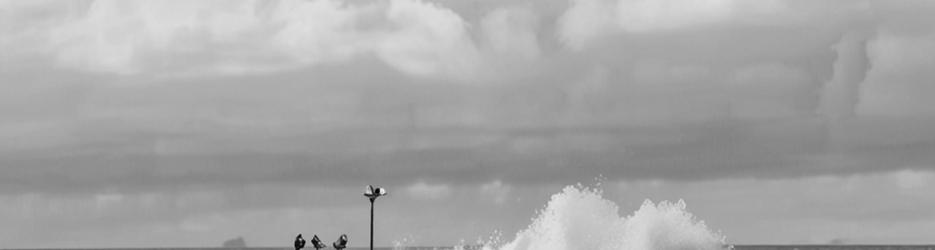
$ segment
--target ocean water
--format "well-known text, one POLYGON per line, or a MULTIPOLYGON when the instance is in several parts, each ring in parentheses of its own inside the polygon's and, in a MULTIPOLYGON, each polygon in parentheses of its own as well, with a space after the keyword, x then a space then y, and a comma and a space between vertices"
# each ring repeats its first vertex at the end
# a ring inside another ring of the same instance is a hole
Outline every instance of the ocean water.
MULTIPOLYGON (((738 250, 935 250, 935 245, 734 245, 731 249, 738 250)), ((281 247, 260 247, 238 248, 220 248, 216 247, 214 248, 94 248, 72 249, 6 249, 9 250, 293 250, 293 248, 281 247)), ((393 247, 375 247, 374 250, 448 250, 465 249, 478 250, 484 247, 480 245, 463 247, 455 246, 435 246, 437 247, 425 246, 393 247)), ((350 247, 345 250, 369 250, 369 248, 363 247, 350 247)))
MULTIPOLYGON (((935 245, 736 245, 731 248, 737 250, 935 250, 935 245)), ((238 248, 224 248, 214 247, 212 248, 93 248, 71 249, 6 249, 9 250, 293 250, 293 248, 283 247, 260 247, 238 248)), ((396 247, 375 247, 374 250, 448 250, 465 249, 478 250, 484 247, 480 245, 466 247, 454 246, 436 246, 438 247, 424 246, 396 247)), ((350 247, 345 250, 369 250, 369 248, 363 247, 350 247)))
MULTIPOLYGON (((394 247, 379 247, 374 249, 385 250, 725 250, 729 249, 740 250, 935 250, 935 245, 730 245, 726 235, 708 228, 705 223, 686 210, 686 205, 684 201, 654 203, 649 201, 644 202, 640 208, 630 214, 622 216, 617 205, 613 202, 603 198, 601 189, 576 185, 566 187, 560 192, 553 195, 528 226, 511 237, 496 237, 484 242, 466 245, 431 247, 398 245, 394 247)), ((81 249, 84 250, 293 250, 289 247, 279 247, 261 248, 139 248, 109 249, 81 249)), ((351 247, 346 250, 362 250, 370 248, 351 247)))

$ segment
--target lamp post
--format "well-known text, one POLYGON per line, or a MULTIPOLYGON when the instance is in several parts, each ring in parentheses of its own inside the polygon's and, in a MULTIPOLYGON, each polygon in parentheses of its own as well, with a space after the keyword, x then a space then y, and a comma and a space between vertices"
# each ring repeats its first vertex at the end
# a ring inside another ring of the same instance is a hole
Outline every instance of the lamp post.
POLYGON ((373 235, 374 235, 373 231, 374 211, 374 203, 377 198, 381 196, 388 195, 385 189, 379 187, 375 188, 371 185, 368 185, 363 195, 370 199, 369 200, 371 205, 370 214, 370 250, 373 250, 373 235))

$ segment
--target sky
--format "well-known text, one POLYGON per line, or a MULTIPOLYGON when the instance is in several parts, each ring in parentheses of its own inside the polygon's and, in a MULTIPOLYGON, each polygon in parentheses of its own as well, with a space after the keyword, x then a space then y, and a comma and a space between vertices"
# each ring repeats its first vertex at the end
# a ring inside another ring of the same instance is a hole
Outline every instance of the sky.
POLYGON ((507 239, 526 226, 553 194, 570 184, 599 185, 607 199, 619 204, 622 216, 636 210, 644 200, 685 200, 689 211, 736 244, 934 243, 935 216, 935 86, 935 2, 923 0, 884 1, 838 0, 383 0, 180 1, 0 0, 0 248, 220 246, 227 239, 243 237, 249 246, 290 246, 295 233, 316 234, 328 241, 346 232, 352 246, 366 246, 369 203, 360 194, 368 183, 384 187, 391 193, 376 202, 375 245, 449 245, 501 235, 507 239))

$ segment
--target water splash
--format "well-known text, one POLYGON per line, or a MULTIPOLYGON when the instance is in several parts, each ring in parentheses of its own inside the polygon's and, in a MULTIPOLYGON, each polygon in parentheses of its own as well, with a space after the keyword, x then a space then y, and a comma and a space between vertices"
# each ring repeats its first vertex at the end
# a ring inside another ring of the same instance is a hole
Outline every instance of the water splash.
POLYGON ((699 250, 730 249, 725 243, 725 237, 708 229, 704 222, 698 220, 686 210, 686 205, 683 200, 673 203, 664 201, 656 204, 648 200, 643 203, 641 207, 630 216, 621 217, 618 212, 619 208, 616 204, 603 198, 601 190, 579 186, 566 186, 563 191, 553 196, 527 229, 520 231, 512 241, 502 245, 486 244, 482 248, 486 250, 571 250, 575 249, 600 250, 699 250))
POLYGON ((393 241, 393 245, 392 250, 405 250, 414 245, 415 242, 414 237, 410 236, 406 236, 401 239, 393 241))
POLYGON ((502 232, 499 230, 495 230, 485 237, 476 239, 473 244, 467 244, 465 240, 462 240, 451 249, 456 250, 494 250, 498 246, 502 244, 502 232))

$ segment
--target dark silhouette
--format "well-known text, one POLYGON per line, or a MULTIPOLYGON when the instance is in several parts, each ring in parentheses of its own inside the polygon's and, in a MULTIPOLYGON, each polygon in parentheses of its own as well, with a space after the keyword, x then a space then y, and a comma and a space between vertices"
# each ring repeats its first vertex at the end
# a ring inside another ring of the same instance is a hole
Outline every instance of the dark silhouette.
POLYGON ((346 248, 346 245, 348 241, 347 236, 344 234, 343 234, 339 237, 340 238, 333 243, 333 247, 337 250, 342 250, 346 248))
POLYGON ((370 250, 373 250, 373 235, 374 235, 373 231, 374 211, 373 213, 374 203, 377 198, 381 196, 387 195, 386 189, 380 188, 375 188, 371 185, 368 185, 363 195, 368 198, 371 204, 370 208, 370 250))
POLYGON ((304 248, 306 242, 304 238, 303 238, 301 234, 298 234, 298 235, 295 240, 294 243, 295 250, 299 250, 303 248, 304 248))
POLYGON ((311 239, 311 243, 316 250, 320 249, 325 248, 328 246, 322 242, 317 235, 313 235, 313 238, 311 239))

